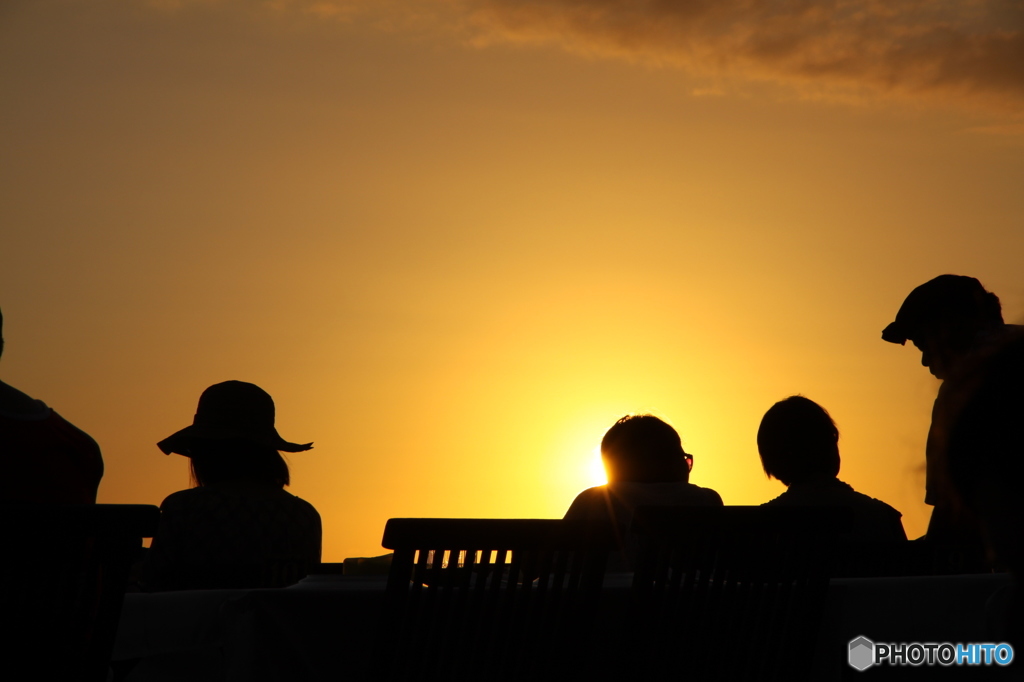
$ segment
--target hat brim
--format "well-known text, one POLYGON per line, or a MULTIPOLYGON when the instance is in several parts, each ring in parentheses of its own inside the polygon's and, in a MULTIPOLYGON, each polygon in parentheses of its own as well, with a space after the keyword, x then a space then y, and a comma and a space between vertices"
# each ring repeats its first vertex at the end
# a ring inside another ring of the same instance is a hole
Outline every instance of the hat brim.
POLYGON ((166 455, 174 453, 190 457, 189 444, 195 439, 218 440, 243 440, 272 448, 276 450, 292 453, 306 451, 312 449, 313 443, 301 444, 292 443, 281 438, 275 429, 264 434, 255 434, 251 432, 227 428, 220 428, 191 425, 156 443, 160 450, 166 455))

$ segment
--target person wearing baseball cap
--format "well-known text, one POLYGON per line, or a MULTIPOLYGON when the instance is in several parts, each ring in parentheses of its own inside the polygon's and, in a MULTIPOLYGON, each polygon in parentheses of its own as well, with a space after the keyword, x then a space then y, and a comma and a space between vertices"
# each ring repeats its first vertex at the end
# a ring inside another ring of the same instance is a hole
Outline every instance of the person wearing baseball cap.
POLYGON ((922 352, 922 365, 940 380, 945 380, 958 365, 993 337, 999 336, 1006 326, 1003 321, 999 299, 994 293, 986 291, 976 278, 946 274, 937 277, 915 288, 907 297, 901 306, 894 321, 883 330, 882 339, 888 342, 903 345, 909 340, 922 352))
POLYGON ((950 423, 955 406, 947 388, 947 380, 968 375, 981 359, 1010 339, 1018 337, 1024 329, 1004 323, 999 299, 975 278, 945 273, 917 287, 905 299, 892 322, 882 330, 882 340, 904 346, 908 340, 921 352, 921 364, 942 382, 933 407, 932 420, 926 446, 926 480, 925 503, 934 506, 926 537, 929 541, 949 547, 960 547, 962 556, 974 553, 978 563, 984 564, 977 554, 981 547, 977 532, 955 512, 956 504, 947 481, 943 425, 950 423))

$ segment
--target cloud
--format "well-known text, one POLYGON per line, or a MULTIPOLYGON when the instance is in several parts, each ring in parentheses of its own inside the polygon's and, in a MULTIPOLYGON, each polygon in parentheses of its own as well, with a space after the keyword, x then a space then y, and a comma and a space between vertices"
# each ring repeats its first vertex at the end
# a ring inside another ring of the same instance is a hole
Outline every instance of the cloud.
POLYGON ((1004 137, 1015 137, 1024 139, 1024 121, 1018 119, 1017 121, 979 126, 971 128, 971 132, 1004 137))
POLYGON ((1024 3, 1016 0, 458 0, 477 46, 499 43, 554 44, 573 52, 679 68, 695 75, 720 79, 750 79, 790 85, 809 95, 841 98, 879 95, 938 98, 1018 110, 1024 105, 1024 3))
POLYGON ((949 102, 1010 113, 1012 118, 1024 119, 1024 0, 140 0, 165 9, 216 7, 261 14, 294 14, 346 23, 359 20, 381 29, 445 34, 448 39, 464 39, 481 48, 496 44, 555 45, 572 53, 681 69, 702 82, 691 90, 701 96, 724 94, 730 84, 753 81, 783 84, 809 98, 847 101, 886 97, 949 102))
POLYGON ((307 2, 296 3, 289 0, 267 0, 266 5, 278 11, 285 11, 295 8, 302 12, 326 19, 349 21, 359 13, 359 7, 351 2, 340 2, 336 0, 311 0, 307 2))
POLYGON ((143 5, 169 13, 200 10, 221 11, 240 16, 262 17, 307 16, 322 20, 338 21, 346 23, 358 18, 368 17, 374 19, 386 18, 392 20, 400 16, 413 16, 422 13, 414 11, 417 6, 428 4, 438 7, 446 0, 139 0, 143 5))

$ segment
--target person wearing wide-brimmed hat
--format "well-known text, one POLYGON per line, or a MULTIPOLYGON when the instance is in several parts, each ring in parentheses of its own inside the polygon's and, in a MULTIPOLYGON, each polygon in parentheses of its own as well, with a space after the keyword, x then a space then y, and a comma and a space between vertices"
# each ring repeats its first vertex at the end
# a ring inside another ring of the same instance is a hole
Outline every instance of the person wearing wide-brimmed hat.
POLYGON ((228 381, 211 386, 202 393, 193 423, 157 443, 165 454, 177 453, 189 458, 191 474, 196 487, 171 494, 162 503, 161 525, 141 569, 140 584, 150 591, 186 589, 278 587, 297 582, 308 568, 320 561, 322 527, 319 515, 313 506, 282 489, 291 482, 288 467, 280 452, 306 452, 313 444, 297 444, 284 440, 275 429, 275 407, 271 396, 254 384, 238 381, 228 381))

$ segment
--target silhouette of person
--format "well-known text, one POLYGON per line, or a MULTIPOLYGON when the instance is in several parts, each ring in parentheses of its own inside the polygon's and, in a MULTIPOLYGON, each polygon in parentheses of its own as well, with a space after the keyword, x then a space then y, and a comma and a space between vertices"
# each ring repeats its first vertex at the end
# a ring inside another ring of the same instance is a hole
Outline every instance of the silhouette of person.
POLYGON ((1024 646, 1024 599, 1020 599, 1024 575, 1024 503, 1021 499, 1020 489, 1024 480, 1024 337, 1010 338, 978 362, 969 373, 959 373, 947 380, 949 410, 941 414, 943 421, 934 425, 946 456, 946 472, 957 502, 979 523, 990 558, 996 565, 1008 569, 1013 576, 1016 594, 1010 599, 996 640, 1007 639, 1016 647, 1024 646))
MULTIPOLYGON (((10 385, 0 381, 0 457, 3 461, 4 475, 0 480, 0 501, 60 504, 94 504, 104 469, 100 448, 90 436, 64 419, 41 400, 34 399, 10 385)), ((0 356, 3 351, 2 325, 3 319, 0 313, 0 356)))
POLYGON ((575 499, 563 517, 568 520, 608 520, 612 522, 622 550, 619 557, 610 557, 609 570, 625 570, 631 568, 635 547, 628 533, 634 510, 640 506, 720 506, 724 503, 716 491, 688 483, 694 457, 684 451, 679 435, 673 427, 653 415, 627 415, 618 420, 606 433, 601 441, 601 454, 610 483, 582 491, 575 499))
POLYGON ((157 443, 165 454, 177 453, 187 456, 196 487, 171 494, 162 502, 160 528, 140 569, 140 586, 149 591, 222 588, 281 587, 303 578, 309 567, 320 562, 322 532, 320 516, 312 505, 282 489, 291 482, 288 467, 280 452, 308 451, 313 445, 287 442, 275 430, 275 407, 271 396, 254 384, 231 380, 206 388, 200 398, 193 424, 157 443))
POLYGON ((995 348, 1012 338, 1024 336, 1024 328, 1004 323, 998 297, 985 289, 976 278, 946 274, 937 277, 915 288, 903 302, 894 320, 882 332, 882 340, 903 345, 909 339, 922 354, 921 363, 942 382, 933 406, 932 421, 926 445, 926 486, 925 503, 934 506, 925 538, 938 545, 962 548, 966 562, 978 568, 980 544, 976 529, 967 521, 957 518, 947 480, 943 440, 938 431, 939 425, 950 421, 946 413, 950 408, 945 381, 959 374, 970 374, 977 363, 995 348))
POLYGON ((901 513, 886 503, 858 492, 838 478, 841 463, 838 445, 839 432, 829 413, 817 403, 797 394, 776 403, 764 414, 757 435, 757 445, 763 468, 767 477, 777 479, 787 486, 787 490, 763 506, 841 506, 851 510, 851 525, 843 536, 854 542, 905 542, 907 537, 901 521, 901 513))

